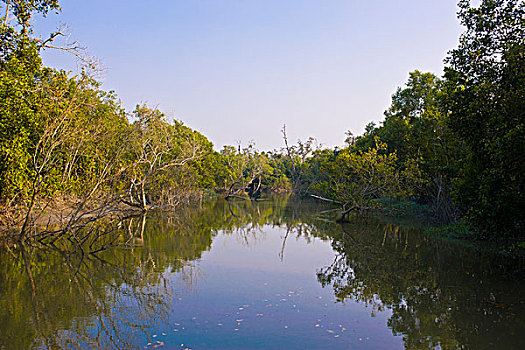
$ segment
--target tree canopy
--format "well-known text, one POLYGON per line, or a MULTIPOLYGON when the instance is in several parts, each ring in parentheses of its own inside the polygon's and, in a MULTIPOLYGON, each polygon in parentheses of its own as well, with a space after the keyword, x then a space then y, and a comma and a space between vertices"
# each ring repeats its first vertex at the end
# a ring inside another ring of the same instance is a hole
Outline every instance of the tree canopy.
POLYGON ((396 90, 380 124, 369 122, 363 135, 355 136, 350 132, 343 148, 321 149, 312 138, 294 143, 287 138, 286 128, 282 128, 284 148, 269 152, 261 152, 253 145, 225 146, 219 153, 205 136, 177 121, 171 121, 159 110, 141 104, 132 112, 123 110, 115 93, 103 91, 93 75, 93 66, 88 64, 76 74, 46 67, 42 63, 39 52, 59 34, 53 33, 44 41, 33 36, 30 25, 31 17, 61 10, 57 0, 2 1, 4 13, 0 33, 0 202, 4 208, 27 207, 26 224, 37 201, 57 197, 74 196, 86 199, 104 196, 142 210, 180 203, 183 198, 201 197, 214 191, 236 196, 248 194, 252 199, 258 197, 263 189, 286 190, 296 194, 322 196, 351 208, 379 208, 384 197, 429 207, 431 219, 443 224, 466 221, 480 237, 522 240, 524 224, 525 200, 523 179, 525 152, 525 2, 521 0, 484 0, 476 7, 467 0, 460 0, 458 16, 465 29, 457 48, 449 52, 443 77, 416 70, 410 73, 405 85, 396 90))

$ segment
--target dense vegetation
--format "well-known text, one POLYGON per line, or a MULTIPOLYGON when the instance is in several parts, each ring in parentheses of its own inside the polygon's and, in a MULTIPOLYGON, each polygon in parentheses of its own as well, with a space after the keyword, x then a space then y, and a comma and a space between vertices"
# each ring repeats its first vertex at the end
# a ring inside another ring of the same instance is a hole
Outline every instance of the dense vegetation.
MULTIPOLYGON (((459 0, 459 18, 466 29, 457 48, 449 52, 443 77, 417 71, 411 73, 405 86, 396 90, 381 126, 369 123, 363 135, 354 137, 350 131, 344 148, 315 149, 313 139, 290 145, 283 127, 284 148, 273 152, 258 152, 254 146, 226 146, 218 153, 206 137, 178 121, 169 122, 162 112, 139 104, 131 114, 122 109, 115 94, 101 90, 95 78, 96 68, 88 59, 78 75, 43 66, 39 52, 51 46, 60 33, 51 33, 48 40, 36 39, 29 24, 32 16, 60 10, 56 0, 3 0, 4 15, 0 31, 0 196, 3 226, 15 230, 23 238, 29 234, 29 227, 58 198, 66 199, 72 211, 68 215, 77 218, 87 212, 103 214, 105 208, 125 207, 146 211, 153 207, 174 206, 184 200, 222 191, 229 197, 247 193, 253 198, 259 197, 262 189, 290 190, 299 195, 312 195, 343 205, 343 218, 354 210, 366 210, 401 202, 423 206, 436 222, 447 224, 459 221, 469 224, 473 233, 480 237, 502 239, 507 242, 523 242, 525 202, 523 173, 525 154, 524 130, 525 110, 525 2, 521 0, 483 0, 478 7, 472 7, 469 0, 459 0)), ((61 47, 65 50, 81 55, 74 47, 61 47)))

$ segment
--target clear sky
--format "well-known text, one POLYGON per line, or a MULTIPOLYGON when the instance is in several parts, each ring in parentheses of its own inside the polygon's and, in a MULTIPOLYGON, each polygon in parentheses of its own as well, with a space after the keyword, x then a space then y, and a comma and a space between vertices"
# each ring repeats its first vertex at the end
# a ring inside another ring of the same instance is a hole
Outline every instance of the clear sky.
MULTIPOLYGON (((58 22, 68 24, 72 40, 77 40, 93 55, 100 59, 105 68, 103 89, 116 91, 126 109, 132 111, 137 103, 146 103, 200 131, 212 141, 217 149, 226 144, 254 142, 259 149, 270 150, 282 147, 281 128, 285 123, 291 141, 312 136, 324 145, 331 147, 343 144, 346 129, 360 135, 369 121, 381 121, 395 88, 406 83, 409 72, 416 69, 442 74, 443 60, 448 50, 456 46, 462 29, 456 18, 456 0, 167 0, 163 1, 107 0, 62 0, 62 13, 35 22, 39 33, 56 29, 58 22)), ((76 65, 72 56, 47 50, 44 54, 44 64, 75 71, 76 65)))

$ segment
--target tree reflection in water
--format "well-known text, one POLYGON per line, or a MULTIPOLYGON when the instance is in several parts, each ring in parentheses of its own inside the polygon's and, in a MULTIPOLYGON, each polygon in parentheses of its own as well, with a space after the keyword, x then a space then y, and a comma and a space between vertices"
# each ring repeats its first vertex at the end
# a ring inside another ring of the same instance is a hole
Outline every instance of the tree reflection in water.
POLYGON ((161 273, 151 273, 152 269, 147 260, 124 255, 115 251, 102 257, 92 254, 80 255, 58 249, 53 250, 21 247, 14 254, 16 259, 2 259, 1 265, 3 270, 1 274, 2 312, 8 312, 1 317, 10 321, 2 323, 3 332, 0 338, 0 343, 7 348, 61 348, 73 345, 93 347, 126 348, 133 347, 135 340, 133 333, 140 331, 147 334, 152 320, 165 318, 170 303, 168 291, 163 283, 164 279, 161 273), (9 293, 11 297, 5 298, 5 293, 9 293))
POLYGON ((412 230, 389 224, 356 217, 352 222, 331 231, 333 249, 337 252, 333 263, 318 270, 318 280, 324 286, 332 286, 337 300, 341 302, 354 300, 371 306, 371 315, 386 308, 392 311, 388 324, 394 334, 403 336, 406 349, 442 348, 447 349, 524 348, 525 341, 521 334, 524 328, 523 317, 525 310, 522 302, 516 304, 521 292, 521 285, 509 277, 509 269, 517 266, 505 266, 504 260, 487 251, 462 247, 456 243, 440 241, 412 230))
POLYGON ((177 273, 182 279, 184 288, 194 288, 200 275, 196 263, 210 247, 216 234, 236 235, 242 244, 251 245, 264 238, 263 227, 278 227, 284 240, 276 253, 283 260, 286 253, 286 240, 293 236, 312 240, 316 237, 330 241, 335 254, 333 264, 318 268, 317 277, 322 286, 333 288, 336 300, 342 303, 354 301, 370 306, 371 314, 387 310, 393 312, 387 324, 394 334, 403 336, 406 348, 458 348, 525 347, 525 341, 521 335, 524 329, 524 306, 519 297, 523 284, 506 276, 508 264, 490 252, 466 248, 455 243, 436 240, 414 228, 404 228, 380 219, 354 217, 350 223, 338 224, 321 214, 326 207, 309 201, 301 202, 283 196, 265 201, 211 201, 173 213, 153 214, 147 217, 136 217, 107 225, 113 227, 109 241, 120 244, 104 251, 94 244, 91 255, 88 248, 80 251, 51 245, 3 249, 0 254, 0 348, 57 348, 79 346, 99 348, 132 348, 145 339, 154 344, 154 330, 173 313, 178 301, 178 290, 169 285, 169 273, 177 273))

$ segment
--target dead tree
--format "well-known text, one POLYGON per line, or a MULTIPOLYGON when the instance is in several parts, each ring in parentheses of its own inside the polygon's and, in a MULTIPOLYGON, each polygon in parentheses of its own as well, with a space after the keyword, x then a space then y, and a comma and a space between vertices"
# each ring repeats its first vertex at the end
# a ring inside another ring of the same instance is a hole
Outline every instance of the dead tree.
POLYGON ((316 140, 311 137, 306 141, 304 142, 299 139, 295 145, 289 145, 288 138, 286 131, 286 125, 283 125, 281 132, 283 136, 283 141, 285 146, 281 151, 282 154, 283 152, 289 161, 288 170, 292 184, 292 191, 297 192, 301 186, 303 178, 304 168, 304 164, 306 160, 312 153, 318 147, 314 147, 316 140))

